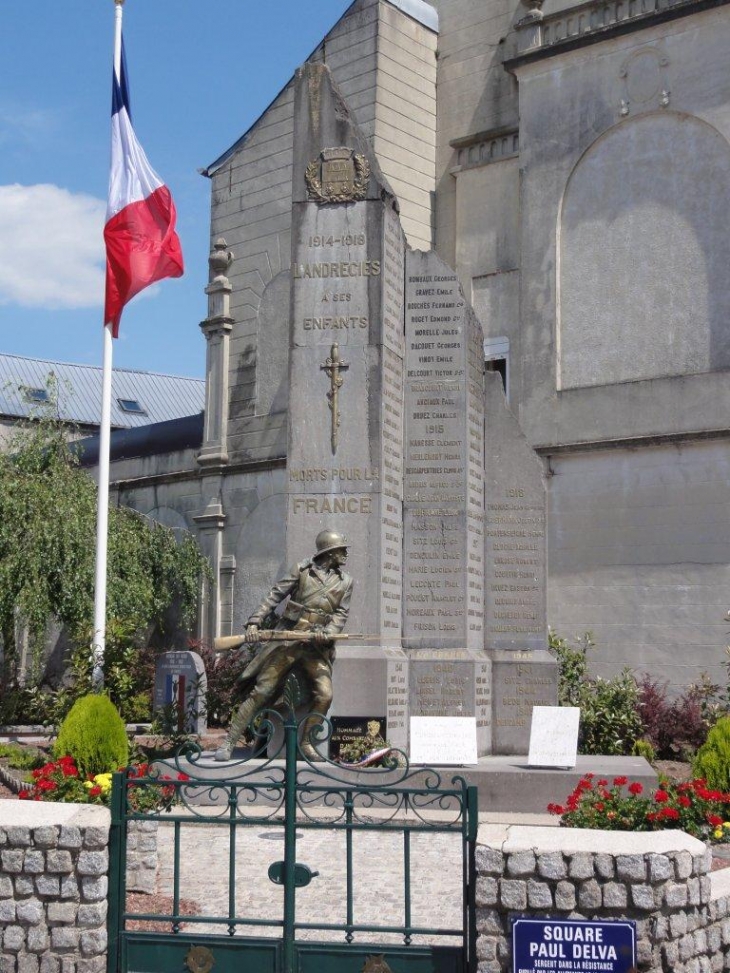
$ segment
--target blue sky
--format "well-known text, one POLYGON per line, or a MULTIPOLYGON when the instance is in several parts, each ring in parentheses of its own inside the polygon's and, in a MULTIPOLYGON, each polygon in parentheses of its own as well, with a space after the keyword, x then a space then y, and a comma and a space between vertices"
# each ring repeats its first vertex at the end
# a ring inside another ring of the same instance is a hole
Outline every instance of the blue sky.
MULTIPOLYGON (((35 4, 5 3, 0 18, 0 60, 4 70, 0 93, 0 352, 55 360, 101 364, 104 247, 101 236, 108 183, 110 94, 114 12, 114 0, 41 0, 35 4)), ((350 3, 346 0, 230 0, 225 5, 203 0, 125 0, 124 29, 134 128, 155 170, 172 190, 186 265, 185 277, 161 282, 126 307, 114 351, 114 366, 203 377, 205 343, 197 325, 207 314, 203 289, 207 281, 210 182, 196 171, 212 162, 250 126, 350 3)))

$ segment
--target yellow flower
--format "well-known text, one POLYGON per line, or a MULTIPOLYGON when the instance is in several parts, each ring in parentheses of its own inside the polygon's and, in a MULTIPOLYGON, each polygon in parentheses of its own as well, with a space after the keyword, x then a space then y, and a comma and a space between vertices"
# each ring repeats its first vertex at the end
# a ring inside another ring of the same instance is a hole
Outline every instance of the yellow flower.
POLYGON ((713 831, 713 836, 715 839, 719 839, 723 837, 724 836, 724 832, 722 828, 718 828, 713 831))
POLYGON ((723 822, 723 827, 727 829, 730 829, 730 821, 725 821, 727 822, 723 822))

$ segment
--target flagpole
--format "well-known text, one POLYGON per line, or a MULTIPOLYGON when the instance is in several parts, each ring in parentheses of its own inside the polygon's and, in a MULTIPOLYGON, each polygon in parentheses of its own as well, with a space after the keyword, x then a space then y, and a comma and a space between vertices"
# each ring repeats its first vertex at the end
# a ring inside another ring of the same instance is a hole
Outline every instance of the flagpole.
MULTIPOLYGON (((106 633, 107 558, 108 542, 109 478, 111 401, 112 379, 113 339, 111 322, 106 322, 103 331, 103 354, 101 416, 99 438, 98 487, 94 612, 94 625, 92 647, 92 687, 95 692, 101 692, 104 687, 104 664, 106 633)), ((117 77, 121 77, 121 63, 123 0, 115 0, 114 69, 117 77)))

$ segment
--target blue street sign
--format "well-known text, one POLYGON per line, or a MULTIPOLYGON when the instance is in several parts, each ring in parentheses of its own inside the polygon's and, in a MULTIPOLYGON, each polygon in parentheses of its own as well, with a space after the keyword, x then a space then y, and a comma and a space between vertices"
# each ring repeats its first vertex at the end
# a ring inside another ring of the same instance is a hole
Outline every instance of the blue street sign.
POLYGON ((628 921, 605 922, 583 921, 571 921, 556 919, 515 919, 512 927, 513 973, 630 973, 636 967, 636 936, 635 923, 628 921))

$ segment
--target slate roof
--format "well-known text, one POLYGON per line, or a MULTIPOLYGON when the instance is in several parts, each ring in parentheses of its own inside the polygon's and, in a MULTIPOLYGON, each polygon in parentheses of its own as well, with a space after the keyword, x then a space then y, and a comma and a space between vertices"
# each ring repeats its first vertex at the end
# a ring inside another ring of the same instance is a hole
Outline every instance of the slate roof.
MULTIPOLYGON (((98 426, 100 421, 102 368, 96 366, 64 363, 4 354, 0 354, 0 416, 15 418, 26 417, 37 411, 38 405, 28 390, 45 389, 48 377, 53 374, 58 381, 59 411, 61 419, 83 425, 98 426)), ((111 422, 112 428, 132 428, 201 413, 204 408, 205 382, 201 380, 126 369, 113 369, 111 422), (120 399, 139 403, 143 412, 125 411, 120 404, 120 399)))

